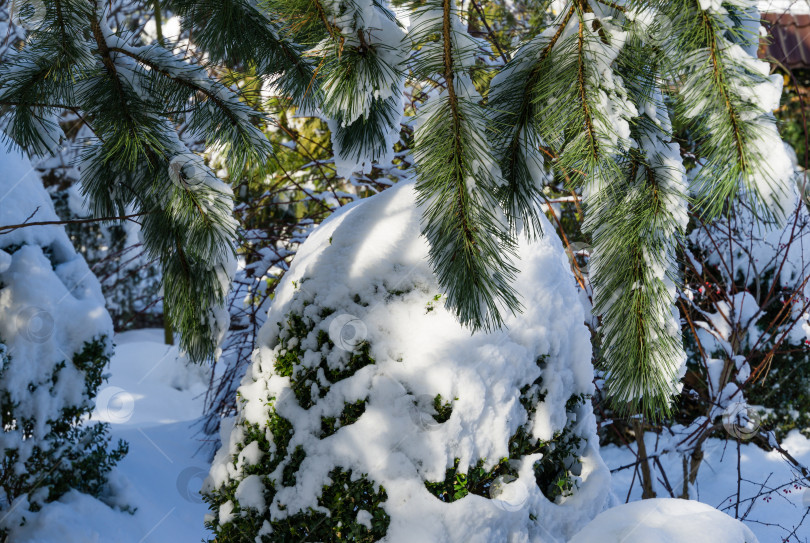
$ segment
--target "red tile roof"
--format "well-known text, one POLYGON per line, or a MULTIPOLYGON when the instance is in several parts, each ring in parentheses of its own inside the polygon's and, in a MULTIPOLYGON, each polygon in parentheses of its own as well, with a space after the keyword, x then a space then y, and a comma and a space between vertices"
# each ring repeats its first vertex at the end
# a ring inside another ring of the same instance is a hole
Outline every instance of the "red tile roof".
POLYGON ((786 13, 762 13, 763 26, 767 29, 770 43, 763 42, 759 50, 759 57, 792 68, 810 68, 810 15, 797 15, 786 13))

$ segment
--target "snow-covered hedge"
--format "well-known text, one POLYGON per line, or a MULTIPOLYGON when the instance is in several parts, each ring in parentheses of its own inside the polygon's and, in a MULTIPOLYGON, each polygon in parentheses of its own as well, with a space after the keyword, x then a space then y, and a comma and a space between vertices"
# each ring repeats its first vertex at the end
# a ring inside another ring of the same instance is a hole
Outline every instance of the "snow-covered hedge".
MULTIPOLYGON (((127 451, 124 443, 110 450, 106 424, 85 423, 111 354, 112 322, 105 308, 99 284, 82 257, 75 252, 62 227, 50 225, 27 227, 0 233, 0 420, 3 428, 0 434, 0 540, 22 524, 44 504, 73 489, 98 496, 104 493, 107 472, 127 451)), ((49 196, 28 160, 0 149, 0 227, 22 223, 58 220, 49 196)))
POLYGON ((252 366, 239 389, 240 409, 233 423, 223 425, 223 441, 204 489, 213 513, 207 518, 218 543, 234 541, 483 541, 565 540, 606 507, 609 475, 599 455, 590 400, 593 375, 589 334, 563 249, 548 223, 542 240, 521 243, 518 288, 525 308, 523 314, 507 319, 508 331, 471 334, 446 311, 429 265, 412 183, 401 183, 379 195, 342 209, 315 231, 299 251, 274 300, 252 366))

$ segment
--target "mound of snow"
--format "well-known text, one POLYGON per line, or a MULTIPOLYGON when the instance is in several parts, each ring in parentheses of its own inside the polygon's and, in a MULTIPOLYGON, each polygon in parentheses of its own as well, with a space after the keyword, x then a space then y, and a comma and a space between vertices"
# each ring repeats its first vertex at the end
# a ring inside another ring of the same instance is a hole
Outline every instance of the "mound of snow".
POLYGON ((209 524, 223 543, 238 534, 269 537, 280 530, 318 540, 349 533, 365 541, 436 542, 565 540, 605 508, 610 476, 599 455, 590 400, 593 376, 590 337, 565 253, 550 224, 544 223, 545 236, 536 241, 521 241, 517 288, 525 307, 524 313, 506 318, 508 330, 470 333, 444 308, 439 287, 427 259, 428 245, 420 233, 421 213, 412 183, 401 183, 379 195, 342 209, 319 227, 301 247, 272 304, 253 363, 239 388, 240 410, 233 424, 223 425, 223 446, 216 456, 206 487, 213 504, 209 524), (340 509, 346 500, 356 504, 354 509, 340 509), (325 530, 310 534, 307 526, 325 530))
MULTIPOLYGON (((32 523, 44 503, 59 497, 72 487, 98 495, 102 493, 109 469, 125 451, 124 446, 108 451, 105 427, 82 423, 90 411, 112 349, 112 322, 105 308, 100 285, 85 261, 73 248, 62 225, 40 225, 23 227, 0 233, 0 406, 4 428, 0 436, 0 514, 0 532, 11 540, 17 540, 13 530, 32 523)), ((1 149, 0 154, 0 226, 58 220, 49 196, 28 159, 16 152, 1 149)))
POLYGON ((672 499, 649 499, 621 505, 610 509, 600 514, 568 543, 648 543, 653 541, 659 543, 693 543, 697 542, 726 543, 758 543, 757 539, 748 527, 741 522, 704 503, 692 500, 672 499))

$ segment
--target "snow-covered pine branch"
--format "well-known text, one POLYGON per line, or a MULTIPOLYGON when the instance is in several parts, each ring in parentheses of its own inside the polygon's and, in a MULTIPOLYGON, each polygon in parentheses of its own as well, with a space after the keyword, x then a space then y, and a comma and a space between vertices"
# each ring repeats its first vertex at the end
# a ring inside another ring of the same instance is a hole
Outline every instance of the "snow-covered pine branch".
POLYGON ((550 54, 564 33, 575 10, 573 4, 556 19, 553 25, 517 50, 511 60, 493 79, 489 93, 490 127, 491 135, 504 180, 501 197, 506 214, 514 230, 520 224, 528 234, 539 234, 542 193, 542 189, 550 177, 546 166, 547 146, 540 136, 541 107, 536 100, 536 89, 543 81, 553 59, 550 54))
POLYGON ((97 216, 125 215, 128 209, 143 213, 143 241, 150 254, 161 261, 168 315, 181 334, 181 344, 193 360, 212 358, 227 324, 226 313, 222 309, 232 271, 235 224, 231 216, 232 192, 178 137, 175 121, 186 120, 186 129, 228 149, 231 174, 235 176, 246 163, 266 160, 273 149, 254 124, 262 116, 244 105, 228 88, 209 78, 203 67, 195 66, 156 45, 135 47, 120 31, 113 31, 107 23, 108 9, 103 2, 60 2, 49 3, 43 19, 19 52, 9 55, 0 72, 0 103, 9 107, 7 133, 17 144, 36 154, 54 150, 64 137, 58 125, 50 119, 64 108, 80 113, 96 137, 83 151, 82 188, 97 216))
POLYGON ((757 59, 760 19, 756 3, 751 0, 739 0, 731 2, 702 2, 698 0, 681 0, 664 3, 664 13, 672 22, 673 37, 665 43, 666 74, 678 83, 676 117, 692 130, 694 139, 699 142, 702 169, 694 181, 699 206, 710 218, 729 210, 729 203, 739 196, 745 199, 765 218, 773 217, 783 221, 790 212, 792 164, 779 135, 772 112, 778 106, 782 88, 782 75, 769 75, 769 63, 757 59))
POLYGON ((291 35, 272 3, 253 0, 170 0, 165 3, 180 17, 185 30, 192 33, 195 46, 206 53, 212 61, 254 69, 257 75, 270 81, 287 97, 297 105, 307 110, 318 102, 319 94, 317 87, 312 85, 317 68, 306 55, 306 41, 296 34, 291 35))
POLYGON ((408 38, 416 49, 410 65, 414 79, 435 83, 432 95, 419 113, 413 147, 420 204, 424 207, 423 233, 431 244, 430 257, 440 285, 447 295, 446 303, 461 322, 475 329, 495 329, 503 324, 503 310, 514 312, 519 310, 520 302, 511 285, 517 271, 512 262, 515 242, 509 235, 508 222, 501 210, 497 196, 504 182, 488 138, 485 109, 480 105, 480 97, 469 74, 474 62, 475 45, 459 18, 457 6, 450 0, 431 0, 414 10, 408 38))
POLYGON ((386 2, 369 0, 345 0, 323 3, 324 14, 331 26, 330 34, 313 49, 320 58, 321 72, 322 110, 328 120, 338 176, 348 179, 356 171, 370 172, 373 164, 389 162, 393 156, 393 145, 398 141, 404 106, 404 63, 406 52, 403 42, 404 32, 386 2))
POLYGON ((681 389, 680 380, 685 370, 686 357, 682 344, 678 311, 675 305, 679 280, 677 259, 678 243, 687 225, 686 178, 677 144, 671 143, 671 126, 663 98, 658 91, 648 99, 637 95, 642 114, 634 120, 634 139, 639 146, 632 150, 623 166, 624 180, 588 193, 588 214, 583 228, 592 236, 593 246, 590 267, 595 312, 602 315, 602 356, 606 366, 608 393, 622 406, 633 405, 640 399, 643 411, 654 417, 669 412, 672 399, 681 389))

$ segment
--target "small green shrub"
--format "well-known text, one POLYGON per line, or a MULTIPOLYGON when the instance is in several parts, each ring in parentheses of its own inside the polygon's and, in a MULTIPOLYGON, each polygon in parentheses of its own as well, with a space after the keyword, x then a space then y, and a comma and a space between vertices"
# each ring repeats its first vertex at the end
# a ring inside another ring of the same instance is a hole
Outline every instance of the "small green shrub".
MULTIPOLYGON (((324 486, 317 504, 330 510, 328 516, 318 511, 299 512, 282 519, 272 519, 269 513, 238 505, 237 490, 243 478, 231 480, 226 484, 205 494, 204 498, 215 513, 206 523, 214 531, 216 543, 252 541, 258 536, 262 542, 287 543, 306 541, 371 543, 384 537, 390 519, 381 507, 388 497, 383 487, 378 488, 364 475, 353 479, 351 471, 337 467, 330 472, 331 484, 324 486), (223 523, 219 515, 223 504, 232 504, 235 517, 223 523), (370 527, 357 519, 359 510, 368 511, 370 527)), ((318 330, 316 321, 291 312, 287 318, 277 340, 281 350, 273 363, 277 375, 291 378, 291 387, 299 406, 309 409, 329 392, 330 385, 353 376, 358 369, 374 363, 368 342, 358 345, 355 351, 347 355, 345 365, 339 368, 329 367, 326 355, 336 347, 325 330, 318 330), (304 367, 302 343, 313 336, 321 356, 320 362, 312 367, 304 367), (327 384, 318 378, 319 374, 325 377, 327 384)), ((238 464, 239 453, 255 441, 263 459, 259 464, 242 466, 242 476, 259 475, 263 483, 265 503, 270 504, 280 487, 293 487, 296 483, 297 475, 306 456, 306 450, 300 445, 289 451, 289 445, 293 430, 292 424, 277 413, 272 399, 268 405, 268 417, 265 423, 266 431, 255 424, 243 423, 244 438, 232 460, 234 467, 238 464), (274 481, 266 475, 283 465, 280 480, 274 481)), ((340 429, 356 422, 365 411, 366 400, 346 403, 338 417, 321 417, 320 439, 325 439, 340 429)), ((324 307, 318 314, 322 320, 335 311, 324 307)))
MULTIPOLYGON (((63 371, 71 364, 84 373, 84 397, 88 399, 81 404, 64 403, 58 418, 47 421, 47 431, 43 436, 34 429, 43 422, 36 419, 36 413, 24 412, 19 402, 14 401, 12 391, 0 387, 0 421, 3 427, 2 446, 0 450, 0 488, 2 492, 0 511, 9 511, 17 499, 27 499, 29 511, 36 512, 45 504, 56 500, 72 489, 100 498, 105 490, 108 472, 128 453, 128 445, 120 439, 114 447, 110 447, 109 425, 105 423, 89 423, 85 420, 93 410, 92 401, 104 379, 103 372, 109 361, 109 349, 106 336, 84 343, 83 348, 70 359, 54 364, 49 379, 36 383, 30 383, 28 389, 31 394, 41 387, 47 386, 52 390, 64 376, 63 371)), ((5 375, 14 364, 31 363, 31 361, 14 359, 0 339, 0 383, 4 382, 5 375)), ((6 541, 8 530, 0 527, 0 541, 6 541)))

